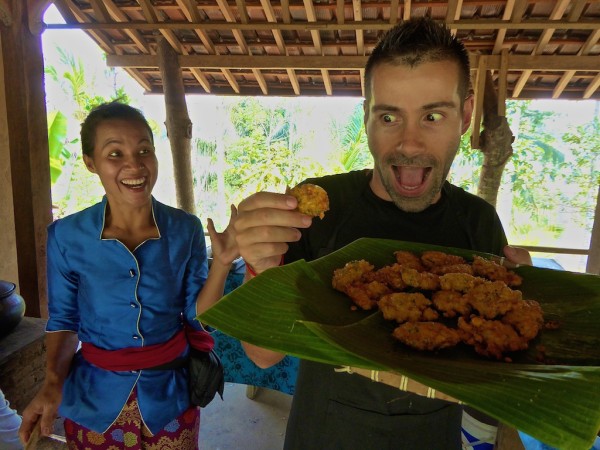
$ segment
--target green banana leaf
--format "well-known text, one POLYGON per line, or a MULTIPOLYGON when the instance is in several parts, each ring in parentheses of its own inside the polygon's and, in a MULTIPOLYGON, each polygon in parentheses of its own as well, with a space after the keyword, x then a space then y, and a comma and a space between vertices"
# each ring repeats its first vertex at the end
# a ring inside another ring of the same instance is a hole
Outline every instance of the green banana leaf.
POLYGON ((65 144, 67 136, 67 118, 61 111, 55 111, 48 114, 48 133, 49 155, 51 182, 53 185, 57 181, 63 171, 64 161, 70 157, 70 152, 65 148, 65 144))
POLYGON ((468 404, 509 425, 521 430, 547 444, 558 448, 589 450, 600 427, 600 276, 524 266, 514 270, 523 277, 522 291, 524 298, 537 300, 542 306, 546 319, 561 324, 557 330, 543 330, 526 351, 511 355, 513 363, 491 361, 476 354, 469 348, 460 346, 435 353, 415 351, 396 341, 391 335, 394 324, 383 319, 380 312, 352 311, 350 299, 330 286, 333 271, 351 260, 366 259, 378 267, 394 262, 393 252, 397 250, 415 251, 439 250, 471 258, 473 254, 489 256, 478 252, 397 241, 365 238, 357 241, 327 256, 308 263, 303 260, 267 271, 228 294, 217 304, 199 317, 203 322, 243 341, 302 358, 332 364, 399 373, 468 404), (545 357, 540 361, 541 348, 545 357))

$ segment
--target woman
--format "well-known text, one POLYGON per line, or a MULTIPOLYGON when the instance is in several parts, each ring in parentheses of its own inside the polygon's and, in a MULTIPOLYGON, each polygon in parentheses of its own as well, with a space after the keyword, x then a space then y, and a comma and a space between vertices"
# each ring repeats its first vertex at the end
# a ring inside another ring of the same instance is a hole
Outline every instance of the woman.
POLYGON ((212 349, 212 339, 194 318, 221 298, 231 262, 238 256, 230 226, 222 233, 218 234, 209 218, 208 227, 215 258, 209 273, 203 227, 197 217, 159 202, 151 195, 159 172, 152 132, 141 111, 113 101, 95 108, 82 124, 81 135, 83 158, 87 168, 99 177, 106 194, 100 203, 55 222, 48 227, 47 257, 48 269, 49 318, 46 329, 47 369, 43 386, 24 412, 19 436, 26 443, 37 421, 41 420, 41 435, 48 435, 58 411, 65 420, 65 430, 69 449, 106 449, 110 448, 147 449, 196 449, 198 440, 199 409, 190 405, 186 368, 179 363, 189 350, 184 329, 195 329, 195 339, 205 351, 212 349))

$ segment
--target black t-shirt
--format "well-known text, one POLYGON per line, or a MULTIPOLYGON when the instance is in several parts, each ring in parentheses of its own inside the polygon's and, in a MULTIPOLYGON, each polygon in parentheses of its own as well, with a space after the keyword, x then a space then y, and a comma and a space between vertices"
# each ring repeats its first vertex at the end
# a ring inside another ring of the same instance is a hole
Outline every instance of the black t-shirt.
MULTIPOLYGON (((287 428, 285 450, 330 449, 384 450, 389 449, 439 449, 448 450, 461 448, 460 429, 462 408, 457 404, 411 394, 360 376, 336 371, 333 366, 302 360, 287 428)), ((329 193, 330 209, 322 220, 314 219, 311 227, 303 231, 302 240, 291 245, 285 259, 288 263, 302 258, 309 261, 325 255, 363 237, 393 239, 469 249, 501 255, 507 242, 501 223, 494 208, 482 199, 446 182, 439 201, 421 213, 408 213, 397 208, 392 202, 380 199, 370 190, 371 169, 305 180, 323 187, 329 193)))

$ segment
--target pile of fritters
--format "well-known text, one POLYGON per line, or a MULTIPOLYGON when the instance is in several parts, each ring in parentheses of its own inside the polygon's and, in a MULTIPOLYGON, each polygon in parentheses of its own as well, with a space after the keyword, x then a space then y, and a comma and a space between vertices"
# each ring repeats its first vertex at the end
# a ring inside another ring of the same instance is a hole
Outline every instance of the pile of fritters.
POLYGON ((462 257, 437 251, 427 251, 419 255, 406 251, 395 251, 396 263, 378 268, 364 260, 353 261, 334 271, 332 282, 333 287, 349 296, 356 305, 365 310, 380 309, 385 319, 396 321, 399 325, 393 332, 393 336, 404 344, 419 350, 436 350, 454 346, 461 342, 473 346, 476 352, 482 355, 500 360, 510 361, 506 353, 527 349, 529 342, 535 338, 544 325, 543 311, 537 301, 523 299, 522 292, 516 289, 523 281, 519 275, 494 262, 475 255, 472 262, 468 262, 462 257))

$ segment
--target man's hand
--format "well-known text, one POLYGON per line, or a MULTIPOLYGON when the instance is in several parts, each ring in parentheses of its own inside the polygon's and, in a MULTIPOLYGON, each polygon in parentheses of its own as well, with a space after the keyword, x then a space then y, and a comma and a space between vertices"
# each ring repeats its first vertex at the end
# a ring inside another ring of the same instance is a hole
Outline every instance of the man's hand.
POLYGON ((525 265, 529 265, 529 266, 533 265, 531 256, 528 250, 518 247, 506 245, 503 250, 505 255, 508 260, 516 264, 525 265))
POLYGON ((296 212, 297 200, 291 195, 266 192, 259 192, 248 197, 239 204, 237 217, 234 223, 235 235, 239 250, 246 263, 252 267, 255 272, 259 273, 271 267, 277 266, 281 260, 281 256, 287 252, 289 242, 297 242, 301 236, 299 228, 308 228, 312 222, 312 217, 296 212))

